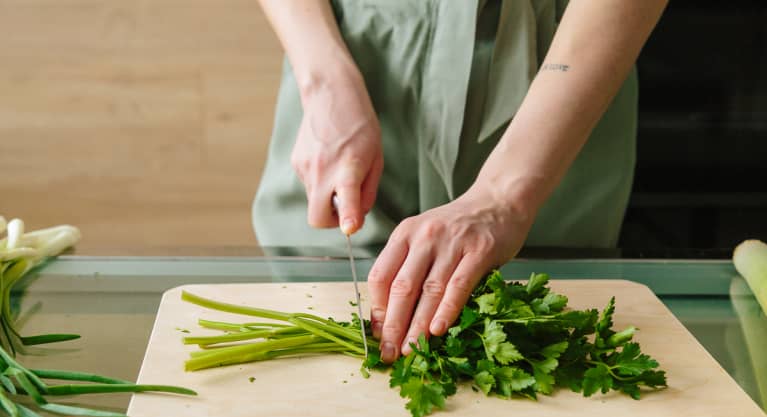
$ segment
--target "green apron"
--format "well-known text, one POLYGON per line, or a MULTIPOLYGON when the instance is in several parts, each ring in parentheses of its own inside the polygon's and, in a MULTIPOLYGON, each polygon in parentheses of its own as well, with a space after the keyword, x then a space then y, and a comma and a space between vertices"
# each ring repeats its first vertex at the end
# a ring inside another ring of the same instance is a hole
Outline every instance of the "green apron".
MULTIPOLYGON (((340 31, 365 80, 381 126, 385 165, 374 209, 366 216, 364 228, 355 235, 355 245, 383 245, 396 225, 403 219, 448 202, 467 190, 520 105, 548 49, 566 3, 554 0, 457 1, 439 0, 335 0, 333 4, 340 31)), ((529 246, 615 247, 631 188, 635 158, 637 83, 633 71, 556 190, 539 212, 525 244, 529 246)), ((295 78, 286 60, 277 103, 274 129, 264 173, 253 205, 253 225, 261 246, 343 246, 345 239, 336 229, 314 229, 307 225, 307 204, 305 192, 289 161, 303 113, 295 78)))

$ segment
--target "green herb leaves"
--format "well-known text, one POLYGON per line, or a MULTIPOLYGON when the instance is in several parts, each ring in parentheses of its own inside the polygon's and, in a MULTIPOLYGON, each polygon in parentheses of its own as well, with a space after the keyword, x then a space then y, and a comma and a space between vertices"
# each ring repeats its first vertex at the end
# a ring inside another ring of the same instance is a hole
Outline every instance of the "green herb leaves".
MULTIPOLYGON (((659 363, 641 351, 639 345, 631 341, 637 329, 632 326, 617 332, 612 328, 616 302, 612 298, 601 314, 596 310, 567 310, 567 296, 552 292, 547 286, 549 278, 546 274, 533 274, 527 283, 507 283, 498 271, 494 271, 480 282, 460 316, 444 336, 427 339, 421 334, 411 353, 392 363, 389 386, 399 390, 400 396, 407 399, 406 407, 413 417, 424 416, 444 407, 447 398, 455 393, 461 382, 470 384, 475 391, 507 399, 517 396, 535 399, 540 394, 549 395, 558 387, 568 388, 585 396, 617 390, 639 399, 641 386, 653 388, 666 386, 665 372, 657 370, 659 363)), ((303 313, 287 313, 221 303, 184 292, 182 299, 208 308, 276 320, 284 323, 225 323, 200 320, 202 326, 226 331, 226 335, 184 338, 187 342, 199 344, 206 349, 193 353, 185 365, 188 370, 299 355, 334 352, 362 358, 364 352, 358 330, 360 318, 353 314, 350 324, 303 313)), ((368 369, 385 369, 377 349, 371 345, 360 373, 365 377, 368 369)))
POLYGON ((533 274, 526 284, 505 282, 497 270, 482 280, 456 323, 444 337, 420 338, 412 353, 394 362, 390 383, 391 387, 400 387, 400 395, 409 399, 407 407, 414 417, 422 416, 444 405, 445 398, 455 392, 456 384, 469 380, 475 389, 489 395, 507 398, 517 395, 534 399, 539 394, 550 394, 558 386, 569 388, 586 396, 617 389, 638 400, 641 385, 653 388, 666 386, 665 372, 657 370, 659 363, 640 351, 639 344, 631 342, 636 329, 631 327, 618 332, 612 329, 616 302, 612 298, 601 314, 594 310, 575 311, 566 310, 567 296, 551 292, 547 285, 549 277, 544 274, 533 274), (587 338, 593 334, 593 343, 587 338))
POLYGON ((422 334, 418 340, 418 345, 411 344, 414 353, 395 362, 391 373, 390 388, 400 387, 400 396, 410 399, 405 405, 414 417, 420 417, 431 413, 434 408, 443 408, 446 397, 455 393, 455 386, 453 382, 448 380, 441 380, 437 372, 442 365, 442 359, 438 357, 431 351, 430 345, 422 334))

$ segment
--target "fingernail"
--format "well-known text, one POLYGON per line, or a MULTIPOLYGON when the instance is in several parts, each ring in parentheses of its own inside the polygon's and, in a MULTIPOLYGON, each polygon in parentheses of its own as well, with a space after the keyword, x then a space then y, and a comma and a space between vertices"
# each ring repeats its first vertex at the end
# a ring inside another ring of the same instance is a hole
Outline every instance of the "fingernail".
POLYGON ((431 334, 436 335, 442 335, 447 329, 448 324, 447 324, 446 320, 439 318, 437 318, 432 322, 430 326, 430 330, 431 334))
POLYGON ((384 342, 381 347, 381 359, 385 362, 389 363, 394 361, 396 353, 394 345, 390 342, 384 342))
POLYGON ((351 233, 354 228, 355 223, 353 219, 344 219, 342 225, 341 224, 341 229, 344 234, 351 234, 351 233))

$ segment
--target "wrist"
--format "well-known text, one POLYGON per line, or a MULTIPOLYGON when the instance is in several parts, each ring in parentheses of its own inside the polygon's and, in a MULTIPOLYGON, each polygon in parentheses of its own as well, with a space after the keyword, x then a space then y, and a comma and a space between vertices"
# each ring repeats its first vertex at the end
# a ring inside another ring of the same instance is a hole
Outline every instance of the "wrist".
POLYGON ((491 201, 493 205, 505 211, 520 222, 528 224, 532 223, 540 207, 545 200, 544 189, 544 180, 535 176, 514 176, 485 172, 481 172, 469 191, 483 195, 491 201))
POLYGON ((295 64, 291 61, 302 102, 305 103, 329 90, 346 89, 355 89, 364 88, 364 81, 362 76, 353 60, 346 50, 341 48, 331 48, 326 53, 314 54, 309 57, 305 57, 295 64))

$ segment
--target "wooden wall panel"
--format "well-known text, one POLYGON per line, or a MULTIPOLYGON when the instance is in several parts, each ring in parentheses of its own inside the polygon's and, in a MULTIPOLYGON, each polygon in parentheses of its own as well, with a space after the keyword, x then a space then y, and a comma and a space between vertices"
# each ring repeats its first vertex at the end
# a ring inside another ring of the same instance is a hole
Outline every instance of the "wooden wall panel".
POLYGON ((283 53, 255 0, 0 0, 0 214, 25 218, 30 228, 68 222, 80 226, 85 236, 80 248, 126 247, 133 248, 244 246, 256 244, 250 221, 250 207, 264 163, 283 53))

